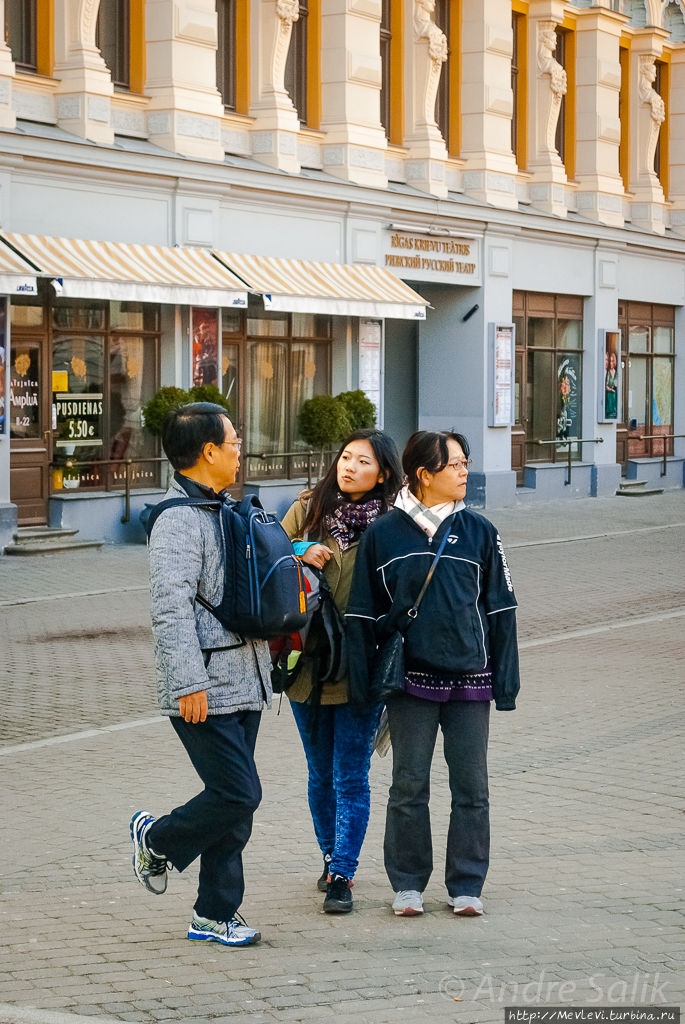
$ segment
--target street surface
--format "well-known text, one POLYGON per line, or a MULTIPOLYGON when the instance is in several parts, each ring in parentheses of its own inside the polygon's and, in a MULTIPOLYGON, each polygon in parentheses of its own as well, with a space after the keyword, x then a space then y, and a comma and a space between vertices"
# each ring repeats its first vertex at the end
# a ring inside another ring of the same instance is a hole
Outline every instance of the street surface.
POLYGON ((382 831, 392 757, 372 759, 373 813, 354 890, 355 912, 345 917, 323 915, 315 882, 321 869, 306 802, 306 765, 287 700, 264 715, 257 753, 264 794, 246 856, 245 919, 262 930, 262 944, 239 951, 185 940, 196 884, 196 867, 172 876, 164 898, 148 895, 131 876, 128 821, 141 806, 159 815, 196 793, 199 783, 168 723, 156 717, 144 548, 106 548, 97 553, 0 560, 0 636, 3 713, 0 722, 2 857, 0 864, 0 1003, 142 1022, 212 1020, 220 1024, 442 1022, 502 1022, 504 1006, 678 1004, 685 1001, 683 682, 685 495, 681 490, 654 498, 578 500, 490 513, 505 542, 520 608, 522 691, 516 713, 493 713, 491 735, 492 860, 481 919, 456 919, 444 902, 443 855, 449 805, 446 771, 438 744, 434 768, 432 809, 436 866, 422 919, 395 919, 382 859, 382 831))

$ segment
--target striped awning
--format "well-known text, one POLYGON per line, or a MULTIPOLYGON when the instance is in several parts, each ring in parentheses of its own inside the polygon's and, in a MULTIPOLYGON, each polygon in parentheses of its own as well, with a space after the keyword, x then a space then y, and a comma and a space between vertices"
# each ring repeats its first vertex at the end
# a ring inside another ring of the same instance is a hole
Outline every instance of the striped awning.
POLYGON ((0 294, 4 295, 11 294, 26 294, 33 295, 37 294, 36 272, 34 268, 6 245, 0 244, 0 294))
POLYGON ((247 306, 247 292, 243 283, 207 251, 199 249, 156 246, 7 233, 3 237, 42 272, 54 279, 56 292, 66 297, 215 306, 247 306))
POLYGON ((241 277, 252 290, 262 293, 266 308, 282 311, 421 320, 425 319, 428 302, 388 270, 372 266, 312 262, 272 257, 245 255, 215 251, 214 256, 241 277))

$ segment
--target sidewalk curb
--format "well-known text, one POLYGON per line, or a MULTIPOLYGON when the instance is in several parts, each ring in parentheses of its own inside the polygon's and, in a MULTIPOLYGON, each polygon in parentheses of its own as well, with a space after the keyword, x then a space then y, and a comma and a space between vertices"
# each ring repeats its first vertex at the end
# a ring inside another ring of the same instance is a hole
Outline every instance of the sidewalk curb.
POLYGON ((121 1024, 120 1020, 111 1016, 81 1015, 66 1012, 43 1009, 27 1006, 15 1006, 10 1004, 0 1003, 0 1024, 84 1024, 89 1021, 93 1024, 121 1024))

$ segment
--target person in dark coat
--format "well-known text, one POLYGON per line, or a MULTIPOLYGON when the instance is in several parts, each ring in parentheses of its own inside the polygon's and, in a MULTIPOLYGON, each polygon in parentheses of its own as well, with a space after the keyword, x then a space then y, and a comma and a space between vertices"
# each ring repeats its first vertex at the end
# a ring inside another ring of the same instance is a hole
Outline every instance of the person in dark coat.
POLYGON ((393 774, 387 810, 384 850, 386 871, 395 892, 394 914, 408 917, 423 913, 423 894, 434 867, 429 810, 430 772, 438 728, 442 729, 452 802, 446 857, 447 902, 459 916, 482 915, 481 895, 489 864, 489 806, 487 756, 490 705, 493 700, 498 711, 514 710, 519 687, 516 604, 511 576, 499 534, 488 519, 464 507, 470 452, 466 437, 451 431, 419 431, 410 438, 402 458, 406 481, 392 511, 370 527, 360 541, 346 616, 350 658, 350 702, 360 709, 377 702, 371 669, 377 646, 396 629, 404 635, 405 689, 387 699, 387 713, 393 752, 393 774), (416 616, 407 621, 446 533, 444 550, 416 616))

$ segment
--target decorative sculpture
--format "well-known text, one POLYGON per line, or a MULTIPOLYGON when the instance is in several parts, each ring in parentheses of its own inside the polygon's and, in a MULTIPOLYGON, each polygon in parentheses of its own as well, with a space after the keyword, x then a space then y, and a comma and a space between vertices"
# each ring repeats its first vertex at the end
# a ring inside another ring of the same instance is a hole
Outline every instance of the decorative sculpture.
POLYGON ((546 130, 544 134, 547 150, 556 152, 555 138, 562 98, 566 94, 568 86, 566 71, 556 59, 554 53, 557 43, 556 22, 539 22, 538 33, 538 71, 541 78, 549 74, 552 101, 549 107, 546 130))
POLYGON ((299 19, 299 0, 277 0, 276 11, 279 20, 279 24, 275 42, 272 69, 272 80, 275 91, 285 92, 284 79, 285 69, 291 36, 293 23, 299 19))
POLYGON ((430 66, 425 88, 423 109, 426 123, 435 126, 435 106, 442 65, 448 58, 449 53, 447 39, 445 35, 432 19, 435 9, 435 0, 415 0, 414 17, 414 23, 417 39, 426 38, 428 41, 428 55, 430 59, 430 66))
POLYGON ((657 71, 654 57, 650 55, 640 55, 639 80, 639 97, 641 104, 649 104, 651 120, 646 159, 646 165, 650 175, 655 173, 654 168, 655 154, 661 126, 665 119, 665 106, 664 101, 654 88, 653 84, 656 79, 657 71))

